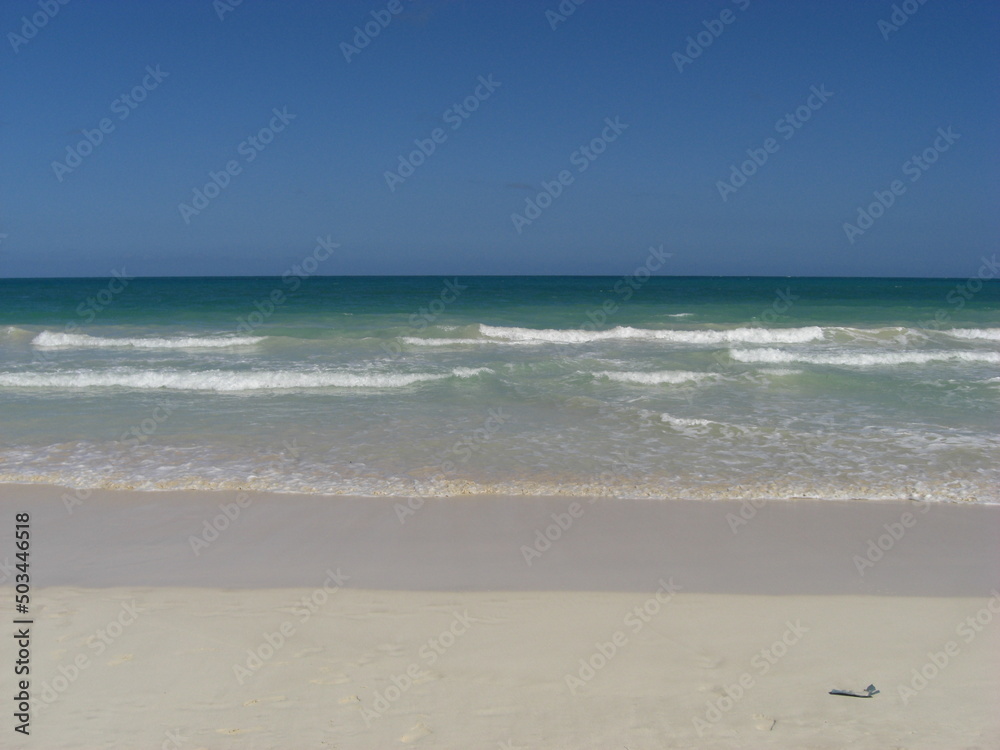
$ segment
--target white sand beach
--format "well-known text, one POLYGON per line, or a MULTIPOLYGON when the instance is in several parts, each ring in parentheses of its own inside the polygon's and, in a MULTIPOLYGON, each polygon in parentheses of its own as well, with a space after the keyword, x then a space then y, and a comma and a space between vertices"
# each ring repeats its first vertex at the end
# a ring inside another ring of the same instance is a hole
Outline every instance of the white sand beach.
MULTIPOLYGON (((996 545, 1000 508, 983 506, 798 501, 762 504, 481 497, 409 501, 417 510, 398 519, 398 499, 219 493, 82 492, 42 486, 4 485, 0 490, 4 518, 29 509, 32 523, 31 737, 8 731, 7 747, 346 748, 426 747, 431 748, 991 748, 1000 743, 995 707, 1000 701, 1000 567, 996 545), (871 699, 828 695, 831 689, 862 690, 871 683, 881 691, 871 699), (881 557, 867 549, 869 539, 886 548, 881 557), (535 532, 555 538, 547 548, 535 532)), ((12 578, 3 581, 1 606, 12 613, 12 578)), ((12 522, 0 535, 3 553, 13 549, 12 522)), ((3 669, 3 694, 14 696, 10 666, 3 669)), ((9 641, 0 654, 9 666, 16 657, 9 641)))

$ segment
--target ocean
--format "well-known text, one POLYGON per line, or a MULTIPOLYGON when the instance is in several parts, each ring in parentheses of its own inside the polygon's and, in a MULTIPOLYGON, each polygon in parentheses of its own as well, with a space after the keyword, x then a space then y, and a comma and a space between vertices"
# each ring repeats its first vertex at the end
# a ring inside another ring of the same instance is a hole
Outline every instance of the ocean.
POLYGON ((105 279, 9 279, 0 281, 0 481, 151 490, 189 488, 370 495, 554 494, 667 499, 909 499, 948 502, 1000 503, 1000 281, 972 279, 650 277, 642 272, 623 277, 333 277, 133 278, 118 272, 105 279))

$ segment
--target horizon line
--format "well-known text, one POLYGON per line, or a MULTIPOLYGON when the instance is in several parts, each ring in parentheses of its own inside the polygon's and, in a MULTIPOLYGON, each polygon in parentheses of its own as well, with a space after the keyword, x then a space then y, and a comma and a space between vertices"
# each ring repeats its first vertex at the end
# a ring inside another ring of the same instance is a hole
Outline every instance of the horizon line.
MULTIPOLYGON (((438 278, 449 277, 482 278, 617 278, 630 275, 620 273, 590 274, 472 274, 449 272, 445 273, 411 274, 313 274, 304 277, 296 276, 304 281, 315 278, 334 279, 365 278, 438 278)), ((751 274, 650 274, 649 278, 675 279, 696 278, 729 279, 871 279, 913 280, 963 280, 966 276, 899 276, 825 275, 751 274)), ((258 279, 283 278, 286 273, 269 274, 153 275, 127 276, 131 280, 224 279, 258 279)), ((101 280, 108 276, 10 276, 0 278, 0 282, 12 281, 101 280)), ((980 279, 985 282, 1000 280, 995 278, 980 279)))

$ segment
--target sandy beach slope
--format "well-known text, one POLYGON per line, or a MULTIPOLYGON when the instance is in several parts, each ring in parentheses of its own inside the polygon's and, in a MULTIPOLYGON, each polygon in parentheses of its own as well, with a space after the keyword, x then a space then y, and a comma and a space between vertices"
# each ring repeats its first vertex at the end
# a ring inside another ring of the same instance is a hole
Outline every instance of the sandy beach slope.
MULTIPOLYGON (((0 691, 9 698, 4 747, 349 748, 993 748, 1000 745, 1000 558, 998 507, 805 501, 759 504, 480 497, 426 500, 220 493, 133 493, 6 485, 0 491, 0 562, 13 561, 13 514, 30 510, 32 530, 31 738, 13 732, 13 638, 0 647, 0 691), (882 691, 872 699, 830 696, 831 688, 862 689, 872 682, 882 691)), ((13 619, 13 581, 6 566, 0 574, 0 608, 13 619)))

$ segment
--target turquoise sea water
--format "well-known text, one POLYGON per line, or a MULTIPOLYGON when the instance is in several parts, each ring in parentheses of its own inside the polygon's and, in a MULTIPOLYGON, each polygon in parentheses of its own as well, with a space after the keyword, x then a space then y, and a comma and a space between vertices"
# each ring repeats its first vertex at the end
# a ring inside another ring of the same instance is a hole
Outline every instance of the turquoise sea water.
POLYGON ((422 277, 0 280, 0 481, 51 482, 81 487, 236 488, 359 494, 557 493, 670 498, 913 498, 1000 503, 1000 281, 967 280, 647 277, 422 277))

